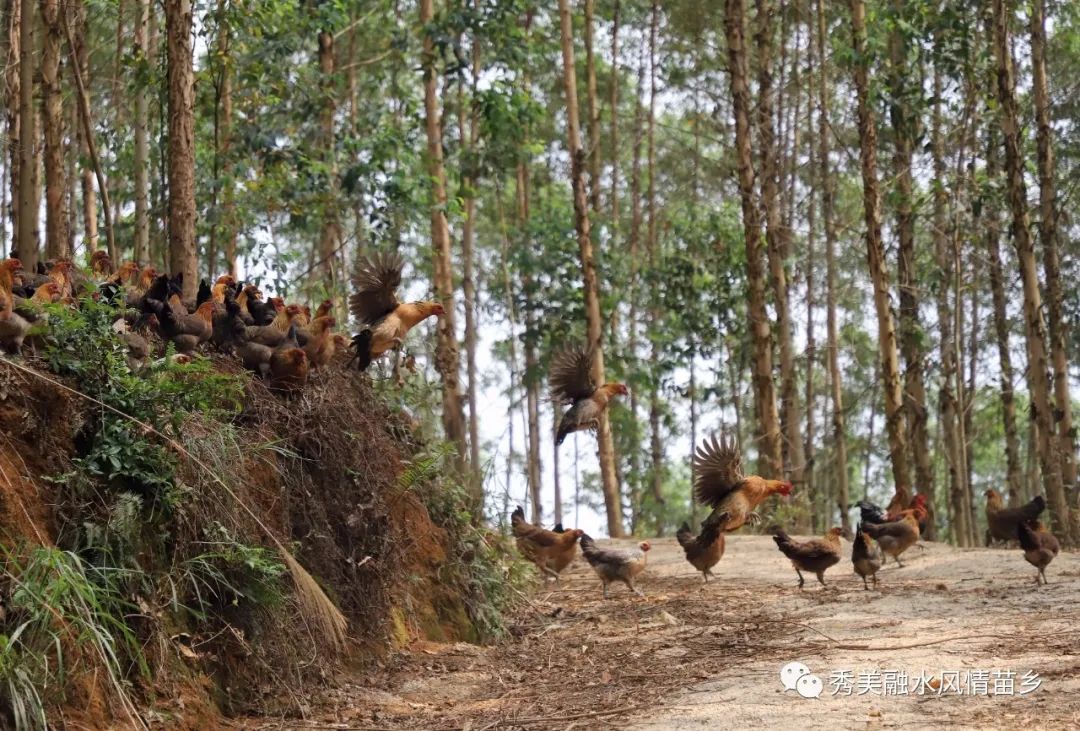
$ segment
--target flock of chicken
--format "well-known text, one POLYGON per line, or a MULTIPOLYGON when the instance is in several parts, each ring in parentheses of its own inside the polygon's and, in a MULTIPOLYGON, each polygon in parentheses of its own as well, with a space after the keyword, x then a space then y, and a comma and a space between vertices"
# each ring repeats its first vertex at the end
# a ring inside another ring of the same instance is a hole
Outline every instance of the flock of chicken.
POLYGON ((237 281, 232 275, 222 275, 212 284, 203 279, 194 302, 183 301, 183 274, 171 276, 129 260, 115 268, 107 252, 93 252, 87 273, 65 259, 43 263, 32 273, 24 271, 18 258, 0 260, 0 348, 17 355, 28 337, 34 342, 35 326, 47 319, 47 304, 63 303, 76 308, 85 297, 108 302, 118 309, 113 328, 126 344, 128 365, 134 371, 140 369, 155 351, 154 342, 173 344, 175 361, 188 362, 196 351, 207 346, 239 358, 245 367, 261 377, 277 392, 292 393, 306 385, 311 371, 322 368, 351 351, 347 366, 355 361, 362 371, 390 349, 400 349, 409 330, 429 317, 443 315, 443 306, 433 302, 400 303, 395 292, 400 285, 403 260, 398 255, 379 255, 361 260, 353 279, 354 291, 349 299, 349 310, 360 329, 351 340, 334 330, 333 302, 325 299, 313 313, 308 305, 288 304, 278 296, 265 301, 257 285, 237 281))
MULTIPOLYGON (((790 495, 792 483, 743 474, 739 450, 728 440, 712 437, 698 448, 693 465, 695 499, 713 508, 696 537, 685 522, 675 535, 688 561, 707 580, 725 552, 725 534, 759 518, 755 510, 770 494, 790 495)), ((604 549, 597 547, 592 538, 579 529, 564 531, 560 523, 550 530, 526 523, 523 509, 518 507, 511 516, 511 527, 519 552, 536 565, 543 575, 558 580, 560 572, 573 561, 579 538, 583 556, 602 581, 604 599, 612 582, 622 582, 640 596, 633 580, 645 569, 650 544, 642 541, 636 549, 604 549)), ((851 558, 854 571, 869 591, 869 579, 877 587, 877 573, 889 555, 902 567, 900 555, 919 542, 930 518, 924 494, 911 495, 901 487, 885 510, 865 501, 858 503, 861 519, 855 534, 851 558)), ((1026 560, 1037 568, 1036 583, 1046 582, 1045 568, 1061 550, 1058 541, 1037 519, 1047 505, 1042 495, 1017 508, 1007 508, 997 490, 987 490, 987 541, 1018 541, 1026 560)), ((782 528, 774 527, 771 532, 779 550, 790 560, 798 576, 799 589, 806 583, 802 572, 812 573, 824 587, 824 573, 841 560, 841 528, 831 527, 823 537, 804 541, 793 540, 782 528)))

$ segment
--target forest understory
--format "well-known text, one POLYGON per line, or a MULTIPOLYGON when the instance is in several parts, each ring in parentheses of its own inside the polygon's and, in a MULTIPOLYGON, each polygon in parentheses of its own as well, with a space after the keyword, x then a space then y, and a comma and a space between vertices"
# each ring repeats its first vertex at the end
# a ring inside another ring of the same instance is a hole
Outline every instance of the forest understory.
POLYGON ((521 604, 510 621, 511 637, 491 647, 420 641, 388 657, 377 670, 345 675, 343 683, 316 700, 305 720, 252 718, 236 725, 248 731, 286 729, 510 729, 631 728, 635 729, 856 728, 1067 728, 1080 722, 1080 556, 1068 552, 1057 559, 1048 585, 1036 589, 1032 570, 1015 549, 961 549, 934 543, 905 556, 905 567, 888 566, 880 574, 879 590, 866 591, 846 559, 826 574, 827 589, 814 584, 799 590, 790 565, 767 536, 731 536, 726 553, 707 586, 692 570, 674 539, 653 540, 648 567, 639 582, 646 596, 632 596, 620 585, 603 601, 598 581, 582 558, 564 573, 561 586, 545 585, 521 604), (881 695, 882 690, 834 696, 829 684, 819 699, 805 699, 780 685, 780 669, 790 661, 802 661, 825 680, 830 671, 905 671, 912 681, 909 694, 881 695), (1013 695, 955 695, 951 691, 914 693, 914 678, 922 671, 941 680, 948 671, 1017 671, 1013 695), (1032 669, 1042 684, 1021 696, 1020 676, 1032 669))

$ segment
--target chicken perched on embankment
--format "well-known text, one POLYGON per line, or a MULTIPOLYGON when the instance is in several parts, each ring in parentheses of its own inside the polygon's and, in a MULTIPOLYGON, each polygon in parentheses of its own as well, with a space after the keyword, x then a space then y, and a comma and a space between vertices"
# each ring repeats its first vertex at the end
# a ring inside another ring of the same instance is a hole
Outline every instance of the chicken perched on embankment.
POLYGON ((608 598, 608 585, 614 581, 620 581, 626 584, 630 590, 643 597, 642 592, 634 586, 634 579, 646 568, 647 554, 651 547, 647 541, 639 543, 637 549, 604 549, 597 547, 593 539, 586 534, 582 534, 580 541, 583 555, 602 581, 604 599, 608 598))
POLYGON ((1040 494, 1027 503, 1017 508, 1006 508, 1000 492, 989 488, 984 494, 986 498, 986 514, 987 522, 986 545, 990 545, 992 540, 1007 541, 1015 540, 1018 535, 1018 528, 1021 522, 1036 520, 1046 507, 1046 500, 1040 494))
POLYGON ((884 553, 894 558, 899 566, 904 567, 898 556, 918 542, 920 535, 919 524, 915 511, 907 510, 902 512, 902 516, 900 520, 876 524, 863 524, 862 529, 865 533, 876 540, 884 553))
POLYGON ((852 554, 852 561, 855 573, 863 578, 865 589, 869 590, 866 577, 871 577, 876 588, 878 582, 877 573, 883 564, 883 555, 881 549, 863 529, 862 522, 857 527, 854 539, 852 554))
POLYGON ((559 581, 561 572, 573 561, 576 554, 577 540, 585 534, 578 529, 557 533, 526 522, 523 508, 519 506, 511 514, 511 529, 516 541, 517 548, 522 555, 533 562, 542 573, 559 581))
POLYGON ((755 475, 745 476, 742 470, 741 455, 736 445, 725 437, 718 438, 714 435, 699 446, 694 457, 694 495, 698 502, 714 508, 706 521, 717 520, 721 525, 721 530, 728 532, 736 530, 749 520, 755 522, 760 519, 754 510, 766 499, 773 494, 790 495, 793 488, 791 481, 767 479, 755 475))
POLYGON ((688 523, 684 522, 676 533, 676 538, 683 549, 687 560, 695 569, 701 572, 706 583, 711 574, 711 569, 721 560, 725 549, 725 540, 722 528, 723 515, 715 519, 703 523, 699 535, 694 536, 688 523))
POLYGON ((805 581, 801 571, 813 572, 821 585, 826 586, 823 577, 826 570, 840 561, 840 537, 844 531, 838 527, 833 527, 826 532, 823 537, 804 541, 793 540, 783 529, 775 528, 773 537, 780 551, 789 558, 799 578, 799 589, 803 588, 805 581))
POLYGON ((556 445, 561 445, 568 435, 579 430, 598 429, 600 420, 614 395, 628 395, 628 388, 622 383, 613 383, 598 384, 593 376, 592 367, 594 356, 592 349, 571 349, 560 350, 553 358, 550 369, 550 387, 553 401, 570 407, 561 417, 557 428, 556 445))
POLYGON ((1045 574, 1045 569, 1060 551, 1060 545, 1058 539, 1051 533, 1037 520, 1020 522, 1017 527, 1017 536, 1025 558, 1029 563, 1037 568, 1036 583, 1048 583, 1045 574))

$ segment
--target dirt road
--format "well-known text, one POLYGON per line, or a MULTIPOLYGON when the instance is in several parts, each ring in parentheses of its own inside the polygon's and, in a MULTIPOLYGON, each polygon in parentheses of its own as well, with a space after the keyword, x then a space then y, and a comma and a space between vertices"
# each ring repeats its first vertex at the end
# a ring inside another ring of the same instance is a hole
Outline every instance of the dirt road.
POLYGON ((768 536, 733 536, 712 582, 703 586, 672 539, 654 540, 648 568, 641 582, 645 598, 631 596, 621 585, 603 602, 598 582, 579 557, 560 588, 539 591, 515 620, 513 638, 493 648, 422 643, 396 658, 383 674, 365 676, 334 695, 320 722, 339 728, 529 728, 740 729, 757 726, 808 729, 857 728, 1063 728, 1080 726, 1080 555, 1063 553, 1049 569, 1050 585, 1036 589, 1033 570, 1017 550, 959 549, 933 544, 909 551, 903 569, 891 564, 880 574, 880 591, 865 591, 846 559, 827 573, 828 589, 811 582, 799 591, 794 571, 768 536), (805 698, 781 685, 780 669, 790 661, 801 661, 822 681, 820 698, 805 698))

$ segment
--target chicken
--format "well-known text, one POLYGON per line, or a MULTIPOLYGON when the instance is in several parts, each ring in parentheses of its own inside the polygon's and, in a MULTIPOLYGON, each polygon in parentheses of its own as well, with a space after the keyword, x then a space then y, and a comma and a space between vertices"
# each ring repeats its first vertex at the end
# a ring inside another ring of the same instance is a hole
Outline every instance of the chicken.
POLYGON ((1046 500, 1042 495, 1037 496, 1027 503, 1017 508, 1006 508, 999 492, 993 489, 988 489, 984 494, 986 498, 986 515, 987 521, 986 546, 990 545, 992 540, 1007 541, 1016 540, 1018 533, 1018 526, 1021 522, 1036 520, 1046 507, 1046 500))
POLYGON ((18 354, 32 322, 22 315, 16 308, 16 298, 13 290, 15 273, 21 269, 21 260, 13 258, 9 258, 0 262, 0 346, 10 354, 18 354))
POLYGON ((301 389, 307 383, 310 366, 306 353, 300 348, 296 338, 297 325, 291 324, 285 338, 274 350, 269 361, 270 377, 270 388, 291 394, 301 389))
POLYGON ((703 523, 699 535, 694 536, 688 523, 684 522, 676 533, 676 539, 684 551, 687 560, 694 568, 702 573, 705 583, 712 574, 711 570, 722 558, 725 548, 725 538, 721 528, 723 523, 718 519, 703 523))
POLYGON ((308 358, 311 368, 317 369, 325 366, 332 360, 336 347, 331 329, 336 323, 335 317, 327 316, 318 317, 312 321, 310 329, 310 337, 302 347, 308 358))
POLYGON ((356 291, 349 297, 349 310, 362 329, 353 338, 354 357, 361 371, 366 370, 372 362, 389 350, 401 347, 408 332, 419 323, 432 316, 443 316, 445 312, 442 304, 426 301, 399 303, 395 294, 396 288, 400 285, 403 261, 399 255, 385 254, 361 260, 352 281, 356 291))
POLYGON ((852 561, 855 573, 862 577, 865 589, 869 590, 866 577, 871 577, 876 588, 878 582, 877 573, 883 564, 883 556, 880 548, 863 530, 863 526, 860 522, 857 527, 854 539, 852 554, 852 561))
POLYGON ((570 433, 586 429, 597 430, 600 419, 614 395, 627 395, 629 392, 625 384, 612 382, 598 385, 592 375, 592 366, 594 355, 592 350, 566 349, 553 356, 550 371, 550 385, 553 401, 571 407, 562 415, 557 429, 556 444, 560 445, 570 433))
POLYGON ((130 307, 139 308, 144 295, 150 288, 157 276, 156 270, 151 266, 147 266, 140 271, 133 282, 130 278, 126 287, 126 304, 130 307))
POLYGON ((583 531, 577 529, 560 533, 544 529, 526 522, 523 508, 518 506, 511 515, 511 531, 516 540, 517 547, 522 556, 533 562, 545 577, 551 577, 558 581, 560 573, 573 561, 577 551, 577 540, 583 535, 583 531))
POLYGON ((271 302, 277 311, 277 316, 268 326, 250 326, 245 329, 245 336, 248 342, 254 342, 271 347, 276 347, 284 341, 300 310, 296 305, 285 306, 280 298, 273 298, 271 302))
POLYGON ((904 567, 898 556, 919 541, 920 533, 915 511, 903 511, 900 520, 876 524, 863 524, 862 531, 877 541, 884 554, 893 557, 899 566, 904 567))
POLYGON ((92 275, 99 281, 106 281, 113 275, 113 264, 107 250, 97 250, 92 253, 90 261, 90 267, 92 275))
POLYGON ((221 352, 228 354, 234 353, 238 347, 246 341, 246 325, 241 317, 240 308, 231 292, 226 292, 223 301, 224 311, 215 314, 212 321, 211 344, 221 352))
POLYGON ((755 475, 745 476, 742 470, 741 455, 736 445, 724 436, 719 439, 714 435, 699 446, 694 457, 694 495, 698 502, 713 507, 713 513, 705 520, 719 520, 725 533, 736 530, 748 521, 757 522, 760 518, 754 510, 772 494, 790 495, 794 486, 790 481, 767 479, 755 475))
POLYGON ((212 318, 219 308, 213 301, 208 301, 199 306, 195 313, 178 318, 171 307, 166 306, 157 314, 160 324, 163 337, 174 343, 178 352, 190 355, 200 344, 210 339, 213 331, 212 318))
POLYGON ((596 546, 594 540, 586 534, 582 533, 580 538, 582 553, 603 583, 603 597, 608 599, 608 586, 614 581, 620 581, 626 584, 630 590, 642 597, 642 592, 634 586, 634 579, 646 568, 647 554, 651 547, 647 541, 639 543, 637 549, 603 549, 596 546))
POLYGON ((886 509, 884 510, 870 502, 865 500, 860 501, 856 504, 860 509, 860 522, 876 524, 898 520, 901 511, 907 509, 912 501, 908 489, 901 484, 896 490, 886 509))
POLYGON ((159 327, 156 315, 151 314, 140 317, 134 328, 130 327, 125 319, 120 318, 113 325, 113 330, 120 335, 128 350, 126 357, 126 361, 130 370, 135 371, 139 370, 145 365, 151 350, 150 344, 147 338, 147 333, 150 329, 159 327))
POLYGON ((256 326, 262 326, 269 325, 277 315, 277 305, 276 301, 265 302, 261 300, 262 294, 254 285, 247 284, 242 290, 237 299, 238 303, 241 307, 242 316, 246 324, 256 326))
POLYGON ((1025 558, 1030 564, 1037 568, 1036 583, 1048 583, 1045 574, 1045 568, 1060 553, 1060 545, 1058 539, 1044 527, 1039 520, 1020 521, 1017 526, 1017 536, 1025 558))
POLYGON ((780 528, 775 529, 773 538, 781 552, 790 559, 799 578, 799 589, 803 588, 805 581, 801 571, 815 573, 820 584, 825 585, 823 577, 826 570, 840 561, 840 540, 843 530, 837 526, 827 530, 823 537, 804 541, 796 541, 780 528))
POLYGON ((328 316, 332 314, 333 306, 333 300, 327 299, 321 302, 316 311, 313 319, 317 320, 318 318, 328 316))

